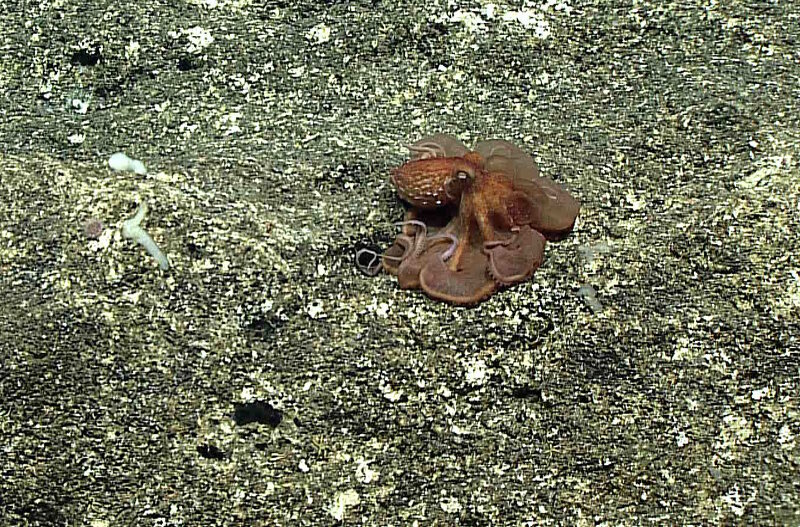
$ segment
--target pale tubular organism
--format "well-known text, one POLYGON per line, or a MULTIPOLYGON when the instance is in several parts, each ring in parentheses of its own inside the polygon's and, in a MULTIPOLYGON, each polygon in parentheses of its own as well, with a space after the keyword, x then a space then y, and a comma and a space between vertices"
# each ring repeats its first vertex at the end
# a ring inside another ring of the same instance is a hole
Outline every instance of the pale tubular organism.
POLYGON ((170 266, 169 260, 151 237, 140 225, 147 211, 147 204, 142 200, 134 216, 129 219, 124 221, 122 225, 122 234, 125 238, 134 240, 145 248, 145 249, 158 263, 161 270, 168 270, 170 266))

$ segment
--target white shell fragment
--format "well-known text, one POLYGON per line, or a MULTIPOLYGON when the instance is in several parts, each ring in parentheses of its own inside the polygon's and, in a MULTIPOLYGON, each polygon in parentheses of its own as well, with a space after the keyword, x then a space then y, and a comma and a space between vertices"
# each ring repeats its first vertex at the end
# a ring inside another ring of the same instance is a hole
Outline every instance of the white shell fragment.
POLYGON ((577 293, 579 297, 581 297, 585 303, 591 310, 595 314, 599 313, 603 311, 603 306, 599 299, 597 298, 595 289, 591 285, 585 284, 580 286, 577 293))
POLYGON ((121 152, 117 152, 110 156, 108 163, 111 168, 116 171, 130 171, 140 175, 148 174, 145 165, 139 160, 133 159, 121 152))

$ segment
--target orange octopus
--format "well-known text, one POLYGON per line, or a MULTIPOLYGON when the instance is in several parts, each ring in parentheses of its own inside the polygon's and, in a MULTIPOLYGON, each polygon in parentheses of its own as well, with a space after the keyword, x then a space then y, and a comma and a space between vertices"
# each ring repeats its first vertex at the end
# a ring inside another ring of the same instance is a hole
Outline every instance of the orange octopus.
POLYGON ((359 267, 369 274, 377 274, 382 267, 397 276, 400 287, 406 289, 421 289, 432 298, 460 305, 475 304, 487 298, 497 289, 527 280, 542 263, 545 241, 561 239, 572 230, 581 204, 555 182, 539 175, 539 169, 531 157, 513 144, 503 140, 480 141, 471 152, 454 137, 447 134, 437 134, 422 139, 410 146, 412 159, 392 171, 391 180, 402 199, 411 205, 404 220, 396 224, 403 229, 383 256, 363 248, 356 256, 359 267), (366 264, 360 263, 364 254, 372 256, 366 264))

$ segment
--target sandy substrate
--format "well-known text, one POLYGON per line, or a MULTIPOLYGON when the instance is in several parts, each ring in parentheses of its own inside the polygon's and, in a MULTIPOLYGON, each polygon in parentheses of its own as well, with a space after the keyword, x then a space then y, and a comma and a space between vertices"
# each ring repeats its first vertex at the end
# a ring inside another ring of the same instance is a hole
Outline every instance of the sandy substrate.
POLYGON ((520 10, 501 3, 459 8, 451 2, 232 2, 66 2, 34 2, 0 12, 0 379, 0 525, 138 526, 205 525, 800 525, 800 103, 800 8, 789 2, 550 2, 520 10), (353 264, 358 247, 387 248, 404 211, 386 177, 407 155, 403 145, 434 132, 454 133, 468 145, 481 138, 504 137, 532 153, 543 170, 584 203, 572 236, 546 247, 544 263, 530 281, 496 294, 474 309, 455 308, 398 288, 393 276, 364 277, 353 264), (142 225, 170 259, 167 272, 120 230, 142 200, 149 206, 142 225), (106 161, 118 150, 144 162, 149 173, 113 172, 106 161))

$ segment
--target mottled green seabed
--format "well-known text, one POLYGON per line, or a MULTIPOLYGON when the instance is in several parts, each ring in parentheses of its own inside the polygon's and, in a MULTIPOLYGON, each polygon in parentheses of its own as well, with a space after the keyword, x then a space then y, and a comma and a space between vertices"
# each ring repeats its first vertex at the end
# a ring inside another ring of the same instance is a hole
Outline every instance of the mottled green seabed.
POLYGON ((232 0, 100 2, 12 0, 0 20, 0 524, 69 526, 322 525, 800 525, 800 5, 782 1, 622 1, 517 3, 399 2, 264 2, 232 0), (357 247, 386 248, 403 209, 387 179, 388 169, 405 160, 405 144, 434 132, 450 132, 468 143, 497 136, 519 144, 584 204, 578 227, 568 239, 548 245, 543 266, 531 279, 472 309, 450 307, 398 288, 392 276, 364 277, 352 264, 357 247), (167 272, 119 230, 141 200, 150 206, 143 224, 172 261, 167 272), (106 161, 119 150, 145 162, 148 175, 111 171, 106 161), (94 217, 107 227, 97 240, 87 238, 83 224, 94 217), (591 285, 602 310, 577 293, 591 285))

